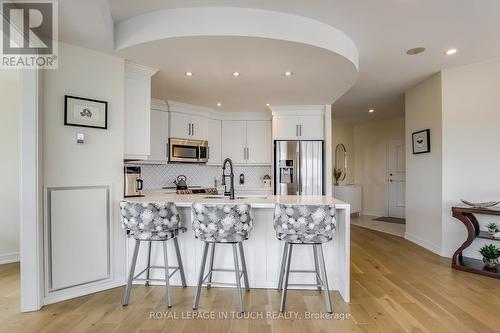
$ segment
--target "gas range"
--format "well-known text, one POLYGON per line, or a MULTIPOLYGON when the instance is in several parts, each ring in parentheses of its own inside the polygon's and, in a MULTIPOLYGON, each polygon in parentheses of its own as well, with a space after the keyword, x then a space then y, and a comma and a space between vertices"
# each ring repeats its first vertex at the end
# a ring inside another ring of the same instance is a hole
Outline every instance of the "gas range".
POLYGON ((183 190, 178 190, 177 191, 175 186, 166 186, 162 189, 168 190, 172 190, 172 193, 176 190, 176 194, 186 195, 199 194, 204 194, 217 195, 219 191, 215 188, 204 188, 200 186, 188 186, 188 188, 183 190))

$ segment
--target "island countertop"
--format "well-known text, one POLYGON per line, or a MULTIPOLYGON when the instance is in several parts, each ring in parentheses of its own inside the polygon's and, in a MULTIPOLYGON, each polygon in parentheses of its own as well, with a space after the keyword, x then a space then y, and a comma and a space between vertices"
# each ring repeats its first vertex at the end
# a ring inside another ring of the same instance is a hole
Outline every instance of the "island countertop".
POLYGON ((179 207, 190 207, 194 202, 210 204, 249 204, 254 208, 273 208, 277 204, 312 205, 335 205, 336 208, 346 208, 350 205, 346 203, 330 196, 302 196, 288 195, 284 196, 266 195, 236 195, 234 200, 230 200, 229 197, 225 197, 221 195, 198 194, 188 195, 181 195, 173 193, 169 193, 161 190, 145 191, 143 197, 131 197, 124 199, 131 202, 150 202, 154 203, 173 202, 179 207))

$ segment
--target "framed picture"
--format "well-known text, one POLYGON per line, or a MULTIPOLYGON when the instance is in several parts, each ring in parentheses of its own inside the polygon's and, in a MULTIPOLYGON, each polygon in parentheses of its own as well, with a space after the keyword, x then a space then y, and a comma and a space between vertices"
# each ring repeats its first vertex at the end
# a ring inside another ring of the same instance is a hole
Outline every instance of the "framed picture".
POLYGON ((102 101, 78 97, 65 95, 64 121, 64 125, 73 126, 107 129, 107 107, 108 103, 106 101, 102 101))
POLYGON ((428 129, 424 130, 412 133, 412 142, 413 154, 417 154, 426 153, 430 152, 430 131, 431 130, 428 129))

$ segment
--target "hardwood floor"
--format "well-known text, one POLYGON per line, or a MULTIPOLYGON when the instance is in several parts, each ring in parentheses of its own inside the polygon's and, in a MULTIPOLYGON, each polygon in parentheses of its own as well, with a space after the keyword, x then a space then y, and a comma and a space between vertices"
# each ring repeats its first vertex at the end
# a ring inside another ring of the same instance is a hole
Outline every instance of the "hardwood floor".
POLYGON ((250 314, 258 315, 263 314, 265 318, 223 320, 191 319, 185 316, 212 311, 215 315, 228 312, 229 318, 237 308, 235 289, 217 288, 202 291, 200 312, 191 311, 194 288, 174 288, 174 307, 169 311, 164 305, 164 287, 134 287, 128 307, 121 307, 123 289, 119 288, 47 306, 38 312, 19 314, 19 264, 0 265, 0 332, 198 332, 263 332, 485 332, 500 332, 500 280, 458 271, 452 271, 449 266, 449 260, 441 258, 399 237, 353 226, 351 235, 352 239, 352 300, 350 304, 343 303, 338 293, 332 293, 334 311, 349 316, 345 320, 331 319, 304 319, 307 312, 320 316, 323 309, 322 296, 316 291, 290 291, 286 310, 296 312, 302 319, 265 319, 266 312, 278 316, 279 294, 274 290, 255 289, 245 295, 245 305, 250 314), (177 315, 178 319, 150 319, 150 312, 177 315))

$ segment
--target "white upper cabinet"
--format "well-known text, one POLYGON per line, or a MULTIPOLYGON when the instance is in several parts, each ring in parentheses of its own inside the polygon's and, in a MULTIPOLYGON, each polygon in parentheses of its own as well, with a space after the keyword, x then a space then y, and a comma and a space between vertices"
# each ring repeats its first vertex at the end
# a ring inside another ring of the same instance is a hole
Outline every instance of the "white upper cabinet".
POLYGON ((221 140, 222 130, 221 126, 222 126, 221 120, 208 119, 207 123, 208 131, 207 136, 209 148, 209 158, 207 164, 210 165, 222 165, 222 144, 221 140))
POLYGON ((160 161, 168 161, 167 153, 167 149, 169 133, 168 134, 169 126, 168 128, 169 120, 168 114, 165 110, 161 110, 151 109, 151 125, 150 146, 150 152, 149 160, 160 161))
POLYGON ((150 154, 150 126, 151 104, 151 77, 157 70, 148 67, 132 63, 127 61, 125 67, 125 146, 124 150, 125 158, 143 159, 147 159, 150 154))
POLYGON ((222 155, 224 159, 229 158, 236 164, 246 164, 246 121, 222 121, 222 155))
POLYGON ((298 116, 299 134, 299 140, 324 140, 324 116, 298 116))
POLYGON ((324 140, 324 115, 310 115, 306 116, 290 115, 273 115, 273 138, 276 140, 324 140))
POLYGON ((203 140, 207 140, 208 129, 207 128, 208 119, 205 117, 183 113, 175 112, 170 112, 170 137, 177 138, 190 139, 203 140))
POLYGON ((272 141, 271 136, 272 132, 271 125, 271 121, 246 121, 247 151, 247 164, 261 164, 270 165, 272 158, 272 141))
POLYGON ((227 121, 222 121, 222 158, 230 157, 235 164, 267 165, 271 164, 272 155, 271 122, 267 120, 260 120, 250 121, 238 120, 236 121, 231 120, 227 121))

